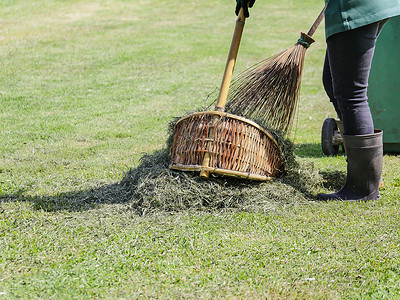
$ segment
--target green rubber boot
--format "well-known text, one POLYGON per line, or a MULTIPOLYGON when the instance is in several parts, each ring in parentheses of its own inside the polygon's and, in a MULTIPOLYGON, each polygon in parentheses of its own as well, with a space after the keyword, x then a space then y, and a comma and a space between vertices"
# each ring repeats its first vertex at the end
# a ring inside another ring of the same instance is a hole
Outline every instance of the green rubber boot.
POLYGON ((318 194, 319 198, 323 200, 341 200, 354 202, 355 201, 363 201, 379 199, 379 183, 381 178, 383 154, 383 149, 382 130, 375 130, 374 134, 355 136, 343 135, 344 142, 347 154, 347 177, 345 185, 340 191, 330 194, 318 194))

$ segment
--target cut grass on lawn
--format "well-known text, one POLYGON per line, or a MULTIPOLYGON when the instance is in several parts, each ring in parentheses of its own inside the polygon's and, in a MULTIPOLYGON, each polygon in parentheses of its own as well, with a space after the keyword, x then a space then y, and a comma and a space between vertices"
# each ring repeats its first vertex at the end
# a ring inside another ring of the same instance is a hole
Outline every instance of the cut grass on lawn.
MULTIPOLYGON (((234 1, 210 2, 144 0, 137 2, 119 0, 31 1, 0 1, 0 296, 6 299, 23 298, 85 299, 89 298, 214 299, 282 299, 291 298, 396 299, 400 293, 399 233, 400 159, 395 155, 384 155, 384 185, 380 200, 365 203, 317 202, 315 196, 320 191, 335 191, 343 184, 346 166, 345 155, 323 158, 320 142, 320 131, 324 118, 336 116, 324 93, 320 79, 325 50, 323 26, 315 33, 316 42, 307 52, 297 120, 291 137, 298 166, 292 168, 288 176, 269 183, 250 184, 235 180, 213 178, 206 182, 191 174, 168 170, 168 151, 169 123, 187 112, 209 106, 213 101, 221 79, 235 22, 234 1)), ((297 41, 300 31, 307 30, 322 8, 322 0, 284 1, 257 1, 246 23, 236 68, 237 73, 259 61, 291 46, 297 41)))

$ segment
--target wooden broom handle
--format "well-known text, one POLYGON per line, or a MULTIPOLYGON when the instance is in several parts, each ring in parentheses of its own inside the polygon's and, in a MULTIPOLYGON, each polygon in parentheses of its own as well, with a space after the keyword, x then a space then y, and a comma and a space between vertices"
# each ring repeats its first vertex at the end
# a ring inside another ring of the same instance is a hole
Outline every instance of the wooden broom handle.
POLYGON ((245 18, 242 7, 239 12, 230 48, 222 81, 217 102, 215 109, 217 111, 224 111, 227 98, 232 78, 238 51, 245 22, 245 18))
MULTIPOLYGON (((239 12, 230 48, 222 81, 220 89, 217 103, 215 107, 215 111, 224 111, 227 98, 233 73, 241 38, 243 30, 245 23, 245 18, 242 7, 239 12)), ((208 141, 206 146, 207 150, 204 155, 202 166, 208 168, 210 164, 211 155, 210 154, 212 146, 208 141)), ((214 140, 214 127, 219 118, 217 115, 214 115, 212 121, 208 134, 208 138, 214 140)), ((200 172, 200 176, 203 178, 209 178, 209 171, 203 168, 200 172)))
POLYGON ((327 3, 324 8, 322 10, 312 26, 309 30, 307 34, 307 35, 311 37, 315 32, 318 27, 322 21, 324 17, 324 13, 327 5, 327 3))

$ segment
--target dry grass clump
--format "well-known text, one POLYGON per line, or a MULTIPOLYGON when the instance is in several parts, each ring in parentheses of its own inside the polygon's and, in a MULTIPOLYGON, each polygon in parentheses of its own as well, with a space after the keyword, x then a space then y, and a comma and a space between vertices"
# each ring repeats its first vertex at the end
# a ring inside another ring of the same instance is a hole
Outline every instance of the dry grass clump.
POLYGON ((122 189, 132 191, 132 207, 142 214, 156 210, 169 211, 196 210, 209 211, 220 210, 259 211, 273 210, 283 206, 309 202, 313 198, 317 188, 321 186, 322 179, 313 166, 298 162, 295 157, 293 143, 276 131, 271 131, 280 146, 285 158, 288 174, 280 178, 266 182, 255 182, 226 177, 220 177, 212 176, 207 180, 200 178, 197 173, 177 171, 168 168, 170 159, 169 150, 172 142, 173 130, 176 119, 170 125, 170 137, 167 142, 167 148, 143 156, 138 167, 130 170, 119 184, 122 189))
POLYGON ((20 194, 8 195, 8 199, 17 199, 33 202, 38 209, 49 211, 67 210, 78 211, 95 208, 99 205, 120 203, 132 208, 141 215, 151 212, 180 211, 188 211, 192 210, 201 211, 267 211, 290 205, 306 204, 315 199, 315 195, 322 187, 324 174, 319 174, 312 165, 298 160, 295 155, 293 143, 277 131, 270 131, 278 142, 283 153, 287 169, 287 175, 268 182, 256 182, 226 177, 218 177, 212 176, 207 180, 200 178, 198 173, 177 171, 169 169, 170 156, 169 151, 172 145, 173 129, 178 119, 170 123, 170 136, 167 142, 167 147, 150 154, 143 155, 138 166, 129 170, 121 181, 88 189, 51 195, 25 196, 20 194))

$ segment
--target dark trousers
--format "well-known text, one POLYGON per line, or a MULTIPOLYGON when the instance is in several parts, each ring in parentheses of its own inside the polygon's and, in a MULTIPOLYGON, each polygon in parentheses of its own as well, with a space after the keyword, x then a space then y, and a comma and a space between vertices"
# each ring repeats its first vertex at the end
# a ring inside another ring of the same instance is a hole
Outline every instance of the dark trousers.
POLYGON ((325 90, 330 100, 334 106, 339 118, 343 121, 344 134, 349 135, 362 135, 374 133, 374 127, 370 109, 368 103, 367 91, 369 74, 374 53, 376 41, 387 19, 375 23, 358 28, 333 35, 327 39, 327 48, 323 72, 323 82, 325 90))

